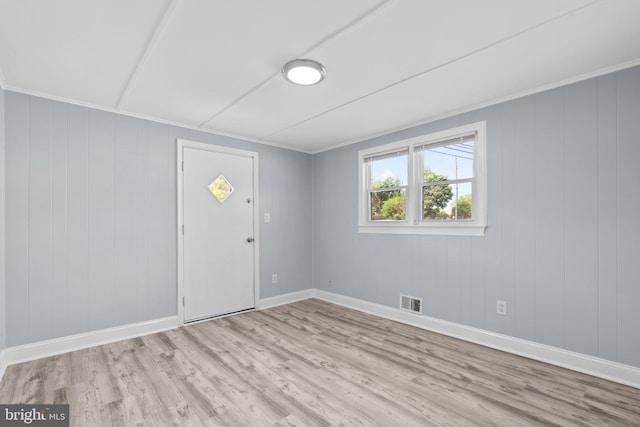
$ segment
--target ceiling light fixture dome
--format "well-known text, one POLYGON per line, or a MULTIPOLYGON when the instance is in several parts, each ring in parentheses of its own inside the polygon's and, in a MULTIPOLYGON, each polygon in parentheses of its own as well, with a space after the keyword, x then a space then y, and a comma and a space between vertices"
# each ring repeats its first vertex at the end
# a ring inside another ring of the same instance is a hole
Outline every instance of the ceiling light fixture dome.
POLYGON ((283 66, 282 73, 289 82, 299 85, 309 86, 310 85, 314 85, 321 82, 324 78, 326 73, 324 66, 318 62, 310 59, 296 59, 287 63, 283 66))

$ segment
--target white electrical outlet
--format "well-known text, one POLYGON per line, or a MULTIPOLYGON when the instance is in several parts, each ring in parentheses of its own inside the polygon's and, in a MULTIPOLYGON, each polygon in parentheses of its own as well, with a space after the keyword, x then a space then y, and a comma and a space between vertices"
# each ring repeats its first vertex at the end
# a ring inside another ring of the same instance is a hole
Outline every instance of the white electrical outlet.
POLYGON ((502 300, 497 300, 497 309, 496 311, 498 315, 507 315, 507 302, 502 300))
POLYGON ((264 223, 270 223, 270 213, 264 213, 264 223))
POLYGON ((272 274, 272 284, 277 284, 278 282, 278 278, 277 274, 272 274))

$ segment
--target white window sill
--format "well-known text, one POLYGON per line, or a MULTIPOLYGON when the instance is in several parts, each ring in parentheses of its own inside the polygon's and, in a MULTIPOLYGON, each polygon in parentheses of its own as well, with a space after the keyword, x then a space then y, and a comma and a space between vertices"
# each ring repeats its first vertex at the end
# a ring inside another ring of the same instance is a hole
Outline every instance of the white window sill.
POLYGON ((358 233, 384 234, 404 234, 427 235, 432 235, 471 236, 485 236, 486 225, 459 224, 451 225, 418 225, 414 226, 408 225, 400 225, 372 224, 370 225, 359 225, 358 229, 358 233))

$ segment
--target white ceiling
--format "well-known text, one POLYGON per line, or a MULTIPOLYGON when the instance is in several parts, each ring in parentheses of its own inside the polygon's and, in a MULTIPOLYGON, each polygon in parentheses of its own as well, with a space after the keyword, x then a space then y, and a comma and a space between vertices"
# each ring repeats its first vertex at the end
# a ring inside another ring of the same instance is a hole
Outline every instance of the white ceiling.
POLYGON ((640 63, 640 0, 323 0, 319 1, 281 0, 0 0, 0 84, 3 88, 267 143, 312 153, 355 142, 459 112, 640 63), (280 72, 282 65, 293 58, 312 58, 326 65, 327 77, 319 86, 297 87, 285 81, 280 72))

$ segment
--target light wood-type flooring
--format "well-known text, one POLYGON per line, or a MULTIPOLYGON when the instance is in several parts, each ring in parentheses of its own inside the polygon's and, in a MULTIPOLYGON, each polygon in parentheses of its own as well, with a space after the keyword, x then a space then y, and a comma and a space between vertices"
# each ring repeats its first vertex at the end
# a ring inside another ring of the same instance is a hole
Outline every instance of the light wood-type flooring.
POLYGON ((260 311, 248 312, 142 337, 86 349, 8 367, 0 388, 1 403, 70 403, 71 426, 203 425, 238 426, 412 426, 449 425, 453 426, 588 425, 640 426, 640 390, 451 338, 313 299, 260 311))

